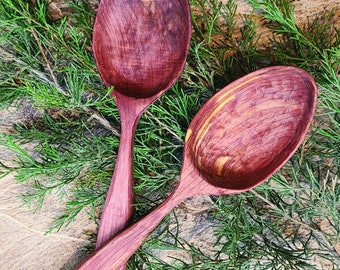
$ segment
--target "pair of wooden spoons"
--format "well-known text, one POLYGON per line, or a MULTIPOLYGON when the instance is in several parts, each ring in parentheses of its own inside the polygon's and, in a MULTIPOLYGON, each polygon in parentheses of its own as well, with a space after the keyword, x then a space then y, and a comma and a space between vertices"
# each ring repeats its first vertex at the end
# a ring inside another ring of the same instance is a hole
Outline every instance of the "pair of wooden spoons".
POLYGON ((316 84, 310 75, 304 71, 294 67, 276 66, 258 70, 235 81, 220 91, 203 105, 190 124, 186 135, 184 151, 184 159, 179 184, 173 193, 157 208, 148 215, 109 241, 82 264, 79 269, 85 270, 96 270, 121 269, 147 236, 169 212, 180 202, 187 198, 197 195, 225 195, 234 194, 246 191, 262 183, 280 168, 294 153, 302 141, 312 120, 316 104, 317 92, 316 84))

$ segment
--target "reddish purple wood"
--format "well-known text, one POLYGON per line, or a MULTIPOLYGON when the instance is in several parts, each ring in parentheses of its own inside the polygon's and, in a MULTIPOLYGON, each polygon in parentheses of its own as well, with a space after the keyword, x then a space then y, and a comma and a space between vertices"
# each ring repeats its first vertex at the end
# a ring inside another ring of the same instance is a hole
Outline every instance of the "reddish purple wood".
POLYGON ((191 123, 190 129, 197 131, 187 142, 187 147, 191 149, 193 163, 198 170, 203 173, 208 182, 216 186, 231 189, 243 189, 257 184, 267 178, 289 158, 301 142, 306 131, 315 105, 316 97, 316 87, 310 75, 303 70, 292 67, 277 66, 256 71, 232 83, 208 101, 191 123), (225 104, 223 108, 219 108, 223 99, 225 104), (211 115, 206 117, 208 109, 211 115))
POLYGON ((189 197, 206 194, 219 195, 235 194, 246 191, 262 183, 278 170, 294 153, 303 140, 312 120, 315 109, 317 96, 317 87, 311 76, 303 70, 294 67, 276 66, 256 71, 236 81, 224 88, 203 105, 190 124, 186 137, 183 163, 179 185, 173 193, 157 208, 141 220, 119 234, 97 251, 80 266, 81 270, 119 269, 139 247, 147 236, 172 209, 180 202, 189 197))
POLYGON ((102 78, 107 86, 114 85, 116 90, 127 96, 136 97, 149 97, 169 88, 176 80, 181 72, 185 62, 190 39, 191 27, 189 5, 187 0, 113 0, 102 0, 98 9, 93 32, 93 48, 98 68, 102 78))
POLYGON ((93 31, 93 49, 98 69, 102 79, 107 87, 114 86, 114 95, 121 119, 121 135, 119 149, 112 181, 102 213, 97 241, 97 247, 101 246, 113 235, 125 227, 128 223, 132 213, 133 192, 132 160, 133 139, 138 120, 145 109, 170 87, 180 75, 184 67, 190 42, 191 28, 189 4, 186 0, 160 0, 156 1, 146 0, 101 0, 98 10, 93 31))

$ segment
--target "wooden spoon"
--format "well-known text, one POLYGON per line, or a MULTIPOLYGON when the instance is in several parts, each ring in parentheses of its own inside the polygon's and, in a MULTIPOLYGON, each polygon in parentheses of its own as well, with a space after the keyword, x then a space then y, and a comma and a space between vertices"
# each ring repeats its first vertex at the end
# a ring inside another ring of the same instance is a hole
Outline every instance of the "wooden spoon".
POLYGON ((125 227, 132 213, 133 190, 132 158, 133 139, 138 121, 143 111, 172 85, 176 81, 183 69, 190 43, 191 27, 189 4, 186 0, 102 0, 98 9, 93 32, 93 50, 99 72, 106 86, 114 86, 115 90, 113 94, 119 111, 121 123, 121 133, 119 149, 114 172, 101 217, 97 241, 98 248, 113 235, 125 227))
POLYGON ((317 90, 316 84, 309 74, 302 70, 294 67, 276 66, 256 71, 232 83, 220 91, 207 102, 203 106, 192 121, 186 135, 184 151, 184 159, 179 184, 175 191, 159 206, 148 215, 115 237, 102 248, 96 251, 92 257, 85 261, 79 269, 85 270, 104 269, 119 269, 139 247, 147 236, 170 211, 180 202, 195 195, 225 195, 234 194, 246 191, 262 183, 280 168, 294 153, 304 138, 312 119, 316 104, 317 90))

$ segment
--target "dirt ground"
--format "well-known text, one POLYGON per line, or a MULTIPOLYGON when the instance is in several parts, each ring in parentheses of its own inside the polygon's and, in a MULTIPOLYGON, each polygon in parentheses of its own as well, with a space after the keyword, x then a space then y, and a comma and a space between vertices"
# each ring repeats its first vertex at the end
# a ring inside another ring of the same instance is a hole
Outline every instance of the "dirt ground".
MULTIPOLYGON (((19 197, 21 193, 25 192, 25 186, 16 184, 13 175, 9 175, 0 181, 0 240, 2 248, 0 250, 0 270, 41 270, 74 269, 75 265, 85 257, 83 246, 89 242, 82 232, 96 230, 94 223, 83 214, 73 223, 59 232, 45 235, 46 230, 51 226, 52 219, 60 213, 61 206, 52 196, 48 198, 42 210, 32 215, 32 209, 22 205, 22 201, 19 197)), ((180 229, 182 238, 192 242, 198 247, 204 250, 209 250, 210 245, 214 242, 210 235, 213 235, 211 220, 206 219, 204 212, 212 204, 208 197, 201 197, 187 201, 177 209, 180 224, 185 224, 180 229)), ((336 9, 335 26, 340 27, 340 0, 298 0, 293 2, 296 6, 295 12, 298 24, 302 24, 319 16, 326 10, 336 9)), ((22 119, 22 112, 18 111, 14 109, 0 111, 0 132, 10 132, 12 125, 22 119)), ((68 13, 69 9, 66 4, 67 0, 50 0, 50 13, 52 18, 57 18, 68 13)), ((185 260, 191 260, 184 254, 172 254, 177 251, 158 250, 154 252, 163 258, 180 256, 185 260)), ((250 8, 241 0, 235 1, 239 6, 240 23, 242 23, 241 14, 250 14, 250 8)), ((10 160, 11 156, 4 148, 0 146, 0 160, 10 160)), ((264 29, 263 42, 266 42, 266 37, 272 35, 264 29)), ((97 1, 93 0, 93 5, 97 5, 97 1)))

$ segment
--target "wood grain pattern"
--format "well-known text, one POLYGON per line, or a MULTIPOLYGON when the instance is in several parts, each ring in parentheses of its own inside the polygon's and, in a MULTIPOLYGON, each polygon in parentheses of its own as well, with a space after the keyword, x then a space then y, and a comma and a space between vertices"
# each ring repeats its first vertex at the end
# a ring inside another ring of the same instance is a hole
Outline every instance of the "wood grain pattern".
POLYGON ((268 177, 276 167, 282 164, 295 149, 301 137, 301 133, 305 131, 311 114, 309 108, 313 108, 315 99, 310 77, 303 71, 295 68, 285 67, 276 67, 258 71, 247 76, 227 87, 228 91, 222 91, 211 99, 205 105, 211 112, 208 118, 196 118, 192 125, 197 132, 191 143, 191 152, 195 154, 193 158, 196 168, 203 173, 210 183, 217 186, 232 189, 240 189, 256 183, 260 180, 268 177))
POLYGON ((172 85, 180 75, 184 67, 190 43, 191 27, 189 4, 186 0, 175 0, 171 1, 161 0, 156 1, 146 0, 101 0, 98 10, 93 31, 93 48, 97 66, 102 79, 108 87, 114 86, 113 95, 119 111, 121 123, 121 133, 119 149, 114 172, 101 217, 97 240, 97 248, 103 245, 113 235, 121 230, 128 224, 133 211, 132 205, 133 199, 133 176, 132 159, 133 139, 138 121, 143 111, 172 85))
POLYGON ((103 80, 107 86, 114 86, 116 90, 128 96, 137 97, 149 97, 172 85, 177 78, 186 58, 186 50, 182 50, 188 43, 188 37, 190 37, 190 17, 186 0, 165 1, 139 0, 102 0, 99 7, 93 32, 94 38, 93 48, 98 68, 103 80))
POLYGON ((299 68, 278 66, 258 70, 234 82, 223 89, 203 105, 190 124, 186 137, 183 165, 179 184, 173 193, 158 207, 144 218, 116 236, 84 262, 79 269, 85 270, 106 269, 119 269, 139 247, 147 236, 172 209, 180 202, 187 198, 197 195, 211 194, 216 195, 225 195, 239 193, 250 189, 262 183, 282 166, 293 154, 302 141, 312 120, 316 104, 317 92, 316 84, 309 74, 299 68))

